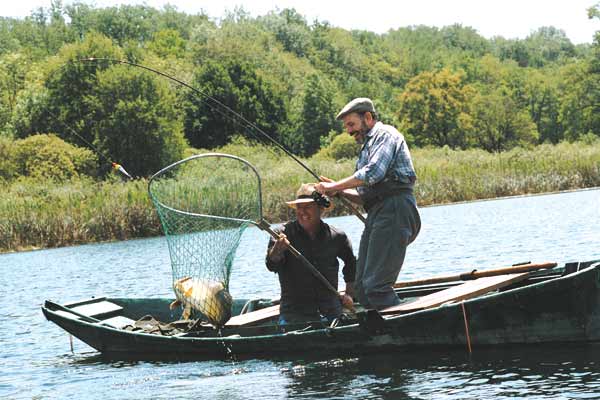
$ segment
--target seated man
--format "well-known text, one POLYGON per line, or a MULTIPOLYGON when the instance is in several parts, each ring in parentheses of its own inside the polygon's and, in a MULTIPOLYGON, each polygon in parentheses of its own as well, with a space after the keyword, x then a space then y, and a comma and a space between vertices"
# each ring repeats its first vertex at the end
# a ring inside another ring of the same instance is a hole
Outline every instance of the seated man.
POLYGON ((343 275, 346 285, 346 294, 352 297, 356 263, 350 241, 344 232, 327 224, 320 219, 326 207, 318 204, 313 196, 314 184, 303 184, 297 194, 297 199, 285 203, 296 211, 296 219, 285 224, 279 232, 281 237, 277 240, 271 239, 267 250, 266 265, 269 270, 278 273, 281 290, 280 315, 279 323, 283 326, 289 323, 311 321, 319 321, 323 316, 329 323, 342 314, 341 298, 329 290, 304 266, 302 262, 287 250, 288 243, 296 248, 331 284, 334 288, 338 287, 339 258, 344 262, 343 275))

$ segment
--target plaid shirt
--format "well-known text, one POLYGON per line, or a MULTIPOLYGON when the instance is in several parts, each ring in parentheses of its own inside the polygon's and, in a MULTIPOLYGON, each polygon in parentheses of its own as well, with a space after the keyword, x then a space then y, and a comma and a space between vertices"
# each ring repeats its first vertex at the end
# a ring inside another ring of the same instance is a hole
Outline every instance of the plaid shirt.
POLYGON ((413 184, 416 179, 416 175, 409 150, 403 135, 395 128, 389 125, 385 125, 381 122, 377 122, 374 126, 365 136, 365 142, 362 147, 356 166, 356 171, 353 176, 365 182, 366 186, 357 187, 357 190, 361 196, 367 191, 369 187, 385 179, 402 183, 413 184))

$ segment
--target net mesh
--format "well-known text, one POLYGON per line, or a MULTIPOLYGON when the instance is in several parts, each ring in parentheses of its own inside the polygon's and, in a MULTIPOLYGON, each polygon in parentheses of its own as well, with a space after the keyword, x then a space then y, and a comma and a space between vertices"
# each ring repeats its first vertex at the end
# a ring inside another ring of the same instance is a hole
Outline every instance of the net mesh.
POLYGON ((228 290, 232 263, 243 232, 252 221, 258 221, 261 217, 260 180, 254 168, 244 160, 231 156, 219 154, 206 154, 188 158, 163 169, 152 177, 149 184, 149 193, 158 213, 168 244, 173 276, 173 287, 176 297, 184 305, 184 318, 201 318, 217 326, 221 326, 230 318, 232 300, 228 290))

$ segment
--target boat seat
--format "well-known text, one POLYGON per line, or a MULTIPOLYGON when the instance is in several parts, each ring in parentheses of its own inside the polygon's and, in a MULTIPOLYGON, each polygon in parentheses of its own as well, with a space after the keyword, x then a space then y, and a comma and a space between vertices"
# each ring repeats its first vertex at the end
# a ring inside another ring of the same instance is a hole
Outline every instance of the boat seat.
POLYGON ((123 308, 116 304, 105 300, 101 301, 85 304, 73 307, 68 307, 74 311, 87 316, 98 319, 106 318, 114 315, 123 310, 123 308))
POLYGON ((380 310, 380 314, 397 314, 411 312, 439 306, 445 303, 470 299, 526 279, 532 274, 529 271, 524 273, 503 275, 486 277, 468 281, 462 284, 424 296, 412 301, 380 310))
POLYGON ((279 305, 272 306, 261 309, 232 317, 228 321, 225 325, 227 327, 233 327, 245 325, 249 325, 267 320, 279 315, 279 305))
POLYGON ((117 316, 102 321, 101 323, 119 329, 121 329, 129 325, 133 325, 136 321, 133 320, 129 318, 122 316, 117 316))

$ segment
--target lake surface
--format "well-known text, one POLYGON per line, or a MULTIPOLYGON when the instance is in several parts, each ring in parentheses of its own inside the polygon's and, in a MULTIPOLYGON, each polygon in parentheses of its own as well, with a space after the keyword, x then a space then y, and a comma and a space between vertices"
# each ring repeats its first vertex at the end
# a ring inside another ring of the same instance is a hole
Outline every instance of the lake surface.
MULTIPOLYGON (((67 302, 94 296, 133 297, 172 297, 170 262, 165 238, 149 239, 0 255, 0 327, 0 398, 19 399, 73 398, 78 399, 171 399, 175 398, 246 399, 318 398, 323 399, 359 398, 364 399, 478 399, 483 398, 582 399, 600 399, 600 346, 559 348, 517 348, 474 351, 472 356, 458 350, 430 353, 396 353, 344 358, 307 357, 299 359, 201 361, 187 362, 105 362, 91 348, 74 338, 72 352, 68 334, 43 318, 40 307, 45 299, 67 302)), ((409 249, 400 280, 508 266, 520 262, 564 262, 600 259, 600 189, 423 208, 421 212, 423 224, 421 234, 409 249)), ((238 250, 231 277, 230 289, 233 296, 243 298, 276 298, 279 292, 277 277, 264 268, 263 259, 268 237, 262 232, 250 228, 245 234, 238 250)), ((355 216, 328 219, 348 233, 357 250, 362 226, 355 216)))

